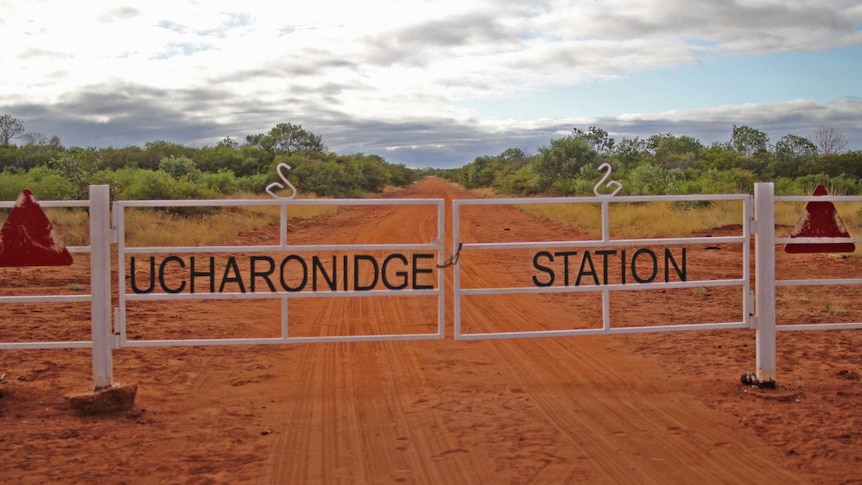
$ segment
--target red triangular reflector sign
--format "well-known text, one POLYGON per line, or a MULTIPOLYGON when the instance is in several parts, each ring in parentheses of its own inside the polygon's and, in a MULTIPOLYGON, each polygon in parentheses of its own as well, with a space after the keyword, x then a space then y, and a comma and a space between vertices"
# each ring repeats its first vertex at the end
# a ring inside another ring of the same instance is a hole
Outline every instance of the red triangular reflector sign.
POLYGON ((40 206, 35 200, 31 191, 24 189, 18 198, 15 205, 11 210, 0 232, 0 267, 45 266, 67 266, 72 264, 72 257, 66 248, 59 245, 55 242, 52 233, 52 225, 40 206))
MULTIPOLYGON (((790 238, 803 237, 813 237, 822 238, 826 237, 843 238, 850 238, 849 234, 833 203, 829 201, 820 202, 811 200, 806 206, 805 211, 791 233, 790 238)), ((790 253, 851 253, 855 251, 855 243, 819 243, 789 244, 785 245, 785 252, 790 253)), ((829 193, 821 183, 816 188, 812 195, 817 196, 825 196, 829 193)))

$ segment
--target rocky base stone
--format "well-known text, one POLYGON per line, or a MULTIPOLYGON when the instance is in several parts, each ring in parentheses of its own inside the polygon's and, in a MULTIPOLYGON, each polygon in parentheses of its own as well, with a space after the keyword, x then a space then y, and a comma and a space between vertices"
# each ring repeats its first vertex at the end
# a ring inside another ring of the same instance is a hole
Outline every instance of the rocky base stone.
POLYGON ((134 405, 137 389, 137 385, 123 385, 115 384, 108 388, 92 392, 69 395, 67 397, 71 409, 80 414, 90 415, 107 414, 130 410, 134 405))

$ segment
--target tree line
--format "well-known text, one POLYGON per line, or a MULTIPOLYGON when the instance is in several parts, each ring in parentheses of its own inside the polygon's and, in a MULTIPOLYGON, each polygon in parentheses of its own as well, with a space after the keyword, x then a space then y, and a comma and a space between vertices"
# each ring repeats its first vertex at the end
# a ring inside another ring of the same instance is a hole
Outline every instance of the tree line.
POLYGON ((595 183, 602 177, 597 166, 608 162, 613 168, 613 178, 623 183, 623 195, 667 194, 751 193, 756 181, 775 181, 777 194, 807 194, 821 182, 834 194, 856 195, 862 193, 862 151, 846 151, 848 141, 837 127, 822 127, 811 137, 789 134, 772 143, 767 133, 748 125, 733 126, 729 140, 708 145, 693 137, 666 133, 616 140, 604 129, 594 126, 573 129, 569 134, 539 148, 537 154, 529 155, 519 148, 509 148, 497 155, 483 155, 456 169, 412 169, 400 164, 390 164, 378 155, 355 154, 337 155, 328 150, 320 136, 292 123, 279 123, 264 133, 247 135, 242 142, 227 137, 215 145, 199 148, 158 140, 139 146, 97 148, 63 147, 58 137, 24 131, 23 122, 7 114, 0 116, 0 199, 14 199, 23 187, 30 187, 40 199, 84 198, 91 183, 108 183, 115 198, 128 199, 208 198, 245 192, 262 193, 266 184, 277 180, 276 165, 286 163, 292 167, 287 177, 300 193, 328 196, 352 196, 380 192, 386 185, 405 186, 424 175, 436 175, 472 189, 489 187, 509 195, 592 195, 595 183))
POLYGON ((241 142, 227 137, 214 146, 198 148, 160 140, 145 143, 143 147, 137 146, 96 148, 64 147, 57 136, 48 137, 41 133, 26 132, 21 120, 4 113, 0 118, 0 200, 14 200, 23 188, 30 188, 39 200, 86 198, 89 184, 109 184, 113 198, 130 200, 156 199, 212 198, 240 193, 262 193, 268 183, 279 180, 275 170, 279 163, 291 165, 288 178, 301 194, 315 194, 319 196, 358 196, 382 191, 385 186, 406 186, 417 179, 419 172, 400 164, 387 163, 381 156, 358 153, 339 155, 327 150, 321 136, 292 123, 278 123, 267 132, 249 135, 241 142))
POLYGON ((694 137, 667 133, 656 134, 646 138, 624 138, 618 142, 605 130, 593 125, 586 129, 575 128, 567 135, 539 148, 537 154, 529 156, 521 149, 510 148, 495 156, 480 156, 458 169, 428 171, 471 189, 489 187, 509 195, 593 195, 593 188, 602 175, 598 170, 599 164, 608 163, 613 167, 613 178, 624 184, 621 194, 634 195, 752 193, 755 181, 774 181, 776 192, 783 195, 810 193, 817 184, 824 183, 832 194, 855 195, 862 193, 862 151, 846 151, 848 141, 837 127, 821 127, 812 138, 789 134, 772 143, 767 133, 746 125, 734 126, 729 141, 707 146, 694 137))

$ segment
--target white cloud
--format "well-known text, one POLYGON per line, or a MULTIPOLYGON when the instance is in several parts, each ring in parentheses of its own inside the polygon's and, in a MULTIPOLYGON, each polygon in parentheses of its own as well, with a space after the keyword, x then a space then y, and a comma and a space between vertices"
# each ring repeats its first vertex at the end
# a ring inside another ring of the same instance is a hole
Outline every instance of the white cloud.
MULTIPOLYGON (((260 0, 232 1, 67 2, 58 0, 18 2, 0 5, 2 53, 0 112, 14 107, 44 105, 48 113, 67 108, 62 120, 128 120, 141 111, 172 116, 167 133, 184 133, 181 121, 190 121, 190 130, 180 142, 262 131, 277 122, 292 121, 321 127, 340 126, 360 130, 353 143, 368 135, 384 140, 374 146, 439 146, 450 136, 454 144, 469 143, 456 136, 469 126, 470 140, 510 130, 516 140, 540 132, 544 138, 568 121, 494 119, 460 109, 457 101, 472 99, 505 99, 547 87, 572 87, 671 66, 702 63, 716 57, 762 55, 775 52, 819 50, 862 43, 862 9, 857 2, 839 0, 714 2, 677 0, 539 1, 534 2, 453 0, 427 1, 370 0, 365 2, 322 0, 295 5, 260 0), (422 127, 428 139, 402 143, 383 134, 367 134, 365 127, 392 130, 399 124, 422 127), (93 93, 122 100, 117 104, 107 104, 93 93)), ((783 116, 776 104, 765 110, 736 105, 704 111, 637 115, 641 123, 695 123, 704 118, 723 123, 733 116, 783 116)), ((137 144, 159 132, 148 128, 135 135, 135 124, 122 122, 121 126, 131 131, 121 138, 137 144)), ((831 102, 822 119, 842 113, 831 102)), ((783 109, 809 109, 798 102, 788 102, 783 109)), ((147 128, 158 121, 146 117, 147 128)))

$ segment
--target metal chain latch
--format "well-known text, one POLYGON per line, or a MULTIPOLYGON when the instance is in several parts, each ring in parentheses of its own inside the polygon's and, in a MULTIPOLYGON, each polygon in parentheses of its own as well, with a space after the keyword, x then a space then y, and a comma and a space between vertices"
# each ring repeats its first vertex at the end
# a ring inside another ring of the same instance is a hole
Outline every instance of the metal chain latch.
POLYGON ((455 253, 447 259, 441 264, 436 265, 436 267, 442 269, 453 266, 458 263, 463 243, 459 243, 458 247, 455 253))

